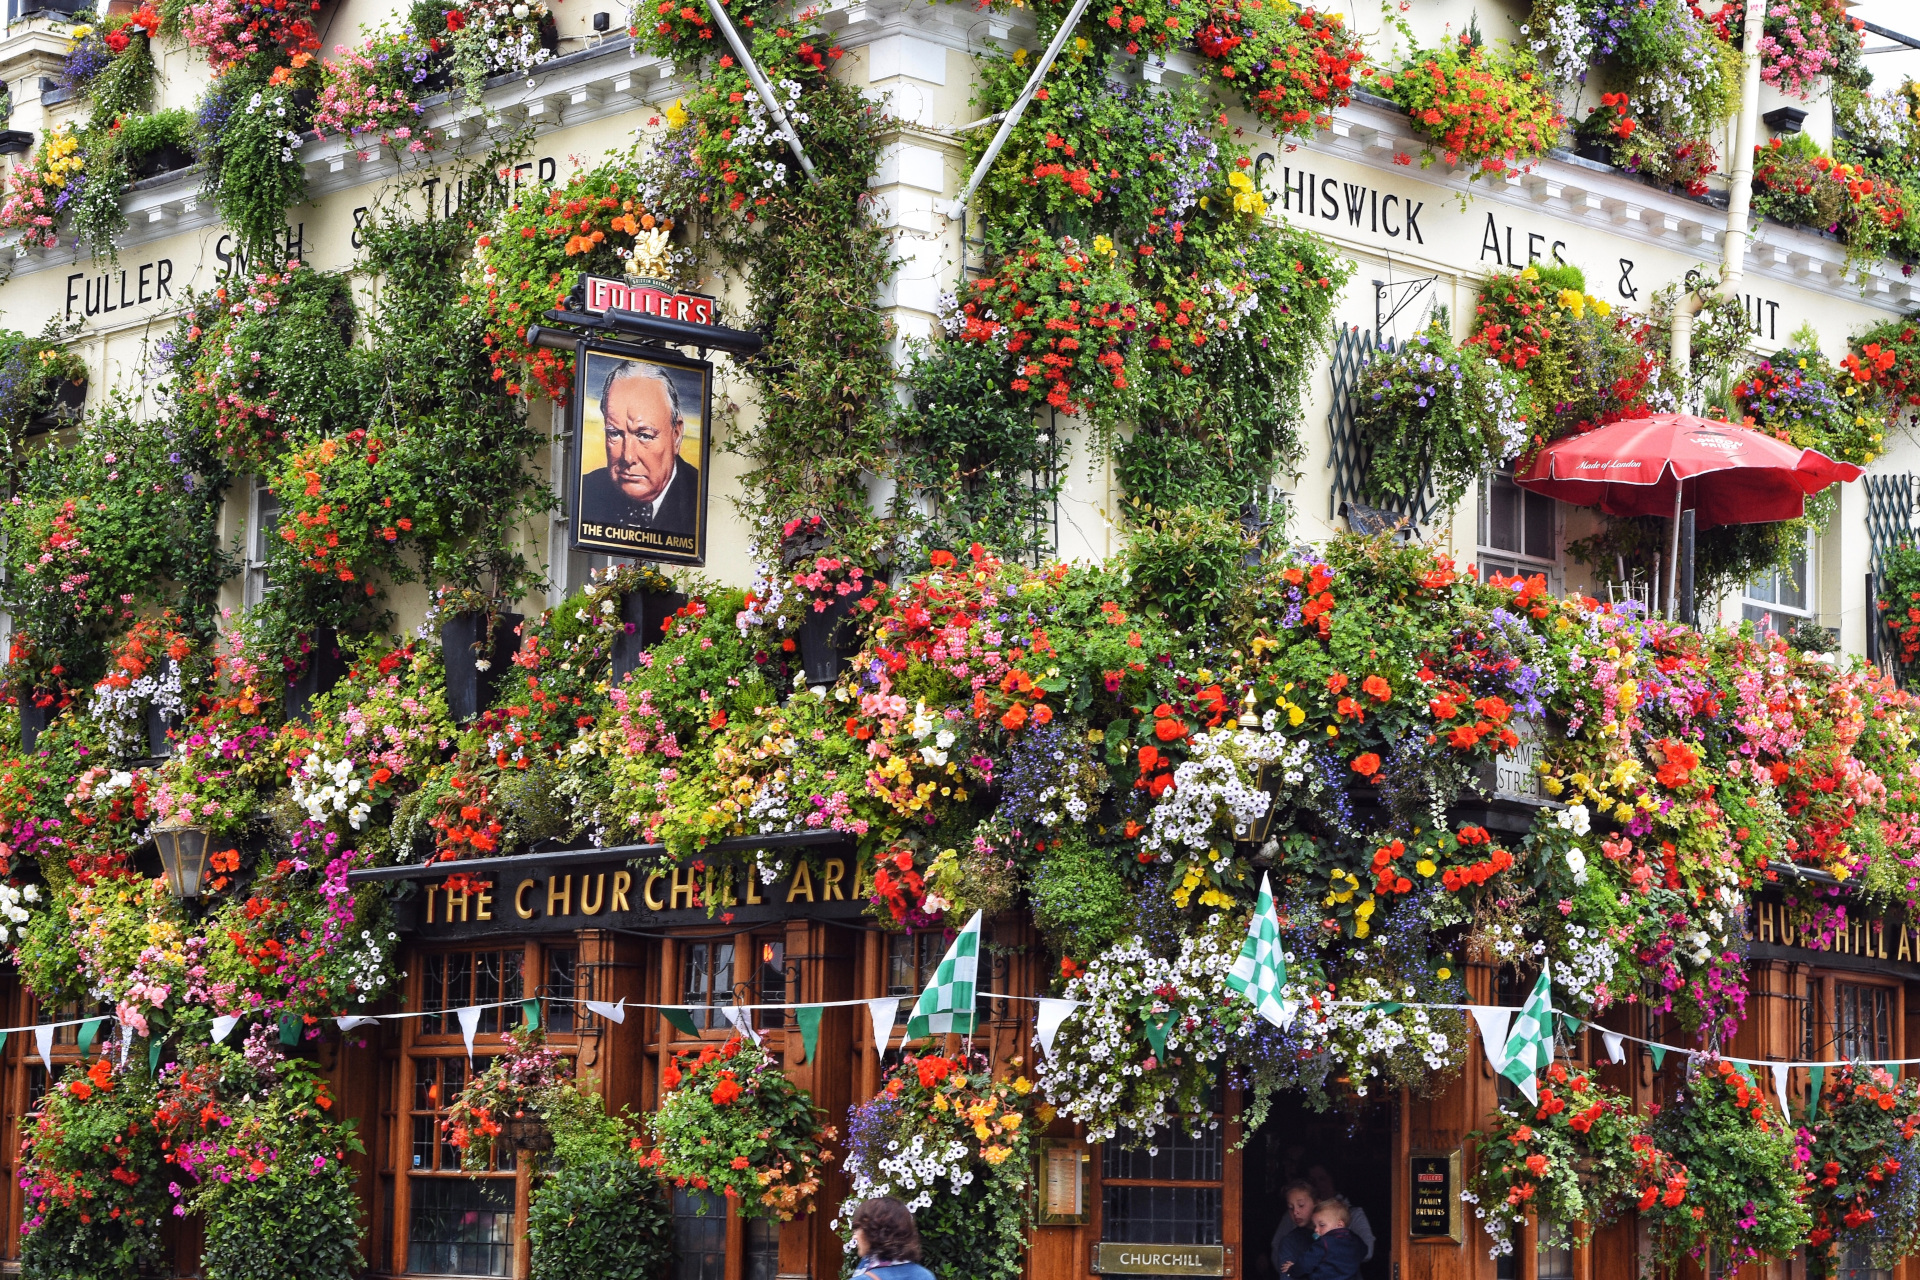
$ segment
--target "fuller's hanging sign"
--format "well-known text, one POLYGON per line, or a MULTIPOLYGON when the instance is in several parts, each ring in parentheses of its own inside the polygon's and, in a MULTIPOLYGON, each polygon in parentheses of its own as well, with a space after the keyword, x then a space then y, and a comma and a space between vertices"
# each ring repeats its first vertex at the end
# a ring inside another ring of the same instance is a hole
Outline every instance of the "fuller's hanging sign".
POLYGON ((715 299, 702 295, 669 291, 648 283, 593 275, 582 277, 584 310, 590 314, 603 315, 612 310, 643 314, 686 323, 712 326, 716 323, 717 304, 715 299))

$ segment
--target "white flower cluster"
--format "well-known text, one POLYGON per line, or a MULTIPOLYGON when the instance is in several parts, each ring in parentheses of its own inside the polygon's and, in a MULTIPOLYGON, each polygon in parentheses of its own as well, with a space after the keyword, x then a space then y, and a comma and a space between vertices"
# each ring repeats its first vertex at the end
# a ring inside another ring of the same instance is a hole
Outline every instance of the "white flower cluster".
POLYGON ((362 1000, 370 999, 380 993, 397 979, 388 966, 388 958, 397 939, 397 933, 389 932, 381 940, 371 930, 362 930, 356 944, 342 951, 350 989, 362 1000))
POLYGON ((1835 97, 1836 131, 1844 130, 1862 147, 1897 155, 1906 148, 1906 115, 1902 106, 1891 99, 1862 92, 1835 97))
POLYGON ((964 329, 966 318, 956 293, 949 291, 940 294, 936 303, 935 314, 944 334, 950 338, 957 338, 964 329))
POLYGON ((921 700, 909 725, 909 732, 922 743, 918 751, 925 765, 936 767, 948 764, 950 751, 957 739, 953 731, 945 727, 943 721, 937 721, 921 700))
MULTIPOLYGON (((772 192, 785 184, 789 172, 785 162, 786 146, 772 112, 768 111, 757 91, 749 89, 743 94, 747 118, 733 136, 732 145, 737 152, 764 148, 767 154, 748 162, 763 175, 758 183, 748 188, 747 195, 756 196, 772 192)), ((789 123, 797 127, 810 121, 808 113, 798 110, 801 86, 791 79, 781 79, 776 86, 778 105, 789 123)))
POLYGON ((910 1211, 918 1212, 931 1206, 935 1193, 944 1187, 949 1194, 958 1194, 975 1180, 968 1144, 954 1139, 942 1140, 917 1133, 903 1146, 899 1138, 887 1141, 887 1154, 878 1157, 876 1168, 868 1168, 865 1156, 850 1156, 845 1167, 853 1188, 845 1212, 858 1203, 880 1195, 902 1200, 910 1211))
POLYGON ((27 923, 30 917, 29 907, 42 903, 42 896, 38 887, 31 884, 16 886, 0 882, 0 915, 11 925, 0 925, 0 944, 12 941, 14 933, 27 923))
POLYGON ((305 809, 310 820, 317 824, 327 822, 334 813, 343 813, 353 830, 361 830, 371 811, 371 806, 364 793, 364 781, 354 776, 354 763, 346 759, 324 762, 316 751, 309 755, 292 779, 293 800, 305 809))
POLYGON ((1229 994, 1224 982, 1238 955, 1239 940, 1202 935, 1184 938, 1180 957, 1171 961, 1155 956, 1137 935, 1096 958, 1064 994, 1084 1003, 1059 1029, 1052 1054, 1038 1063, 1039 1087, 1065 1118, 1086 1124, 1090 1141, 1108 1141, 1121 1127, 1148 1134, 1183 1116, 1192 1124, 1210 1124, 1204 1096, 1183 1097, 1183 1092, 1205 1093, 1189 1079, 1189 1091, 1182 1091, 1180 1078, 1150 1057, 1140 1021, 1177 1010, 1160 992, 1177 991, 1180 1008, 1167 1028, 1166 1054, 1187 1063, 1215 1062, 1232 1053, 1252 1032, 1252 1005, 1229 994))
POLYGON ((88 707, 89 713, 105 734, 110 752, 117 756, 145 755, 145 715, 149 706, 168 719, 182 718, 187 707, 178 665, 169 661, 154 666, 145 674, 124 687, 115 687, 105 682, 96 685, 88 707))
POLYGON ((1722 73, 1716 56, 1717 40, 1682 6, 1676 6, 1676 20, 1680 29, 1668 37, 1685 53, 1679 58, 1663 61, 1657 73, 1641 73, 1631 93, 1637 113, 1664 121, 1663 132, 1672 136, 1692 138, 1710 136, 1716 123, 1708 113, 1709 95, 1703 91, 1722 73))
POLYGON ((1518 457, 1531 441, 1531 433, 1526 420, 1518 386, 1506 376, 1497 360, 1489 358, 1484 362, 1488 367, 1487 387, 1488 409, 1494 420, 1499 441, 1499 456, 1503 461, 1518 457))
POLYGON ((1600 987, 1611 985, 1618 953, 1601 928, 1570 924, 1565 932, 1565 943, 1554 969, 1554 976, 1568 991, 1579 994, 1591 1002, 1595 1002, 1600 987))
POLYGON ((484 56, 489 72, 527 75, 552 57, 552 52, 540 43, 540 26, 548 11, 544 4, 529 4, 521 0, 486 1, 469 6, 466 14, 468 28, 484 32, 484 56))
POLYGON ((1430 1071, 1446 1071, 1458 1049, 1452 1036, 1436 1024, 1432 1012, 1416 1002, 1422 998, 1411 985, 1396 991, 1369 975, 1342 983, 1339 1002, 1323 1001, 1317 1009, 1311 1004, 1303 1007, 1297 1027, 1312 1042, 1320 1042, 1349 1077, 1356 1095, 1367 1096, 1369 1078, 1378 1073, 1387 1058, 1406 1050, 1417 1053, 1430 1071), (1405 1007, 1390 1008, 1393 1002, 1405 1007))
MULTIPOLYGON (((281 161, 290 164, 294 158, 293 152, 303 146, 303 137, 296 131, 283 128, 279 130, 282 144, 281 161)), ((288 113, 285 96, 273 98, 272 113, 276 119, 285 119, 288 113)), ((267 100, 262 93, 256 92, 251 95, 247 109, 248 114, 262 110, 267 100)))
POLYGON ((1286 760, 1291 743, 1280 734, 1225 728, 1197 734, 1190 742, 1191 756, 1173 769, 1173 784, 1155 804, 1142 845, 1164 863, 1171 863, 1179 850, 1209 850, 1216 827, 1224 824, 1231 836, 1242 839, 1253 825, 1267 813, 1272 798, 1255 784, 1259 768, 1286 760))
POLYGON ((1583 83, 1593 62, 1594 41, 1586 17, 1578 0, 1559 0, 1548 10, 1546 38, 1534 35, 1528 25, 1520 28, 1532 52, 1546 64, 1550 78, 1560 86, 1567 87, 1583 83))

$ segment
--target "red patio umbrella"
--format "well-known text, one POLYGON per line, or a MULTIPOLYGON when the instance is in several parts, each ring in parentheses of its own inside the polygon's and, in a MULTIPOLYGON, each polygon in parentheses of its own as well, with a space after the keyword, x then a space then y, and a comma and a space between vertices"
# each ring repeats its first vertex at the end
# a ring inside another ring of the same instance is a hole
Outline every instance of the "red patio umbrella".
MULTIPOLYGON (((1670 567, 1677 563, 1680 519, 1684 510, 1694 510, 1697 527, 1788 520, 1803 515, 1806 497, 1835 483, 1859 478, 1862 469, 1810 449, 1801 449, 1746 426, 1680 414, 1662 414, 1618 422, 1546 445, 1515 483, 1521 487, 1581 506, 1596 506, 1613 516, 1669 516, 1674 522, 1670 567)), ((1678 575, 1669 570, 1669 582, 1677 585, 1678 575)))

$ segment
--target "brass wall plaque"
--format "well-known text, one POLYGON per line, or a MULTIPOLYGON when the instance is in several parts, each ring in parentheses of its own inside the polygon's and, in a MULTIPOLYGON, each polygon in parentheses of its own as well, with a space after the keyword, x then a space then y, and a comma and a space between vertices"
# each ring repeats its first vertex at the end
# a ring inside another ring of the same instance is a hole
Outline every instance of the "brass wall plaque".
POLYGON ((1087 1225, 1091 1220, 1089 1182, 1090 1154, 1084 1143, 1046 1139, 1040 1144, 1036 1159, 1038 1165, 1037 1178, 1040 1194, 1036 1221, 1039 1226, 1068 1226, 1087 1225))
POLYGON ((1457 1242, 1463 1238, 1461 1203, 1461 1150, 1456 1149, 1449 1151, 1414 1151, 1409 1157, 1410 1236, 1415 1239, 1445 1239, 1457 1242))
POLYGON ((1227 1274, 1226 1248, 1220 1245, 1168 1245, 1101 1242, 1095 1246, 1092 1270, 1098 1274, 1222 1277, 1227 1274))

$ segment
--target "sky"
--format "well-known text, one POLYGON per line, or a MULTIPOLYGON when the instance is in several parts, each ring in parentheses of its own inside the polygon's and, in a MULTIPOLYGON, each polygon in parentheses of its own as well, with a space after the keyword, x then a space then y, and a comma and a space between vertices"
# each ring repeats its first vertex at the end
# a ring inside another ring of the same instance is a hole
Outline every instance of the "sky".
MULTIPOLYGON (((1904 78, 1920 79, 1920 50, 1901 47, 1900 52, 1872 53, 1873 50, 1887 48, 1895 43, 1871 32, 1864 32, 1865 47, 1869 54, 1866 61, 1875 78, 1875 91, 1883 93, 1898 89, 1904 78)), ((1920 40, 1920 0, 1863 0, 1848 10, 1854 16, 1920 40)))

